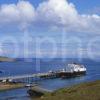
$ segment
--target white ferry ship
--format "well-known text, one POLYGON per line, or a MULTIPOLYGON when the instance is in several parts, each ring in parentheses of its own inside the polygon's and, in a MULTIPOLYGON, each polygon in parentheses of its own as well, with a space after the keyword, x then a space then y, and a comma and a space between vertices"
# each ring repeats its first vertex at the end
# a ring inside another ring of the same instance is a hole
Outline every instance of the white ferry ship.
POLYGON ((66 68, 61 71, 60 71, 59 75, 61 76, 59 77, 72 77, 76 76, 85 75, 87 70, 84 65, 76 64, 78 63, 71 63, 73 64, 68 64, 66 68))

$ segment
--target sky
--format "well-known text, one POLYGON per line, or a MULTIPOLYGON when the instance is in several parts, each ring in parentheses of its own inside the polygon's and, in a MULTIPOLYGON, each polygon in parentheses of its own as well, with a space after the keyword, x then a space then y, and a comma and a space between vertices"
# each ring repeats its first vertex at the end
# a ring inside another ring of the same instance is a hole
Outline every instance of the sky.
POLYGON ((16 52, 20 51, 17 56, 23 57, 24 54, 22 52, 25 52, 29 54, 25 54, 28 57, 33 56, 31 57, 37 56, 41 57, 40 56, 40 55, 48 57, 50 55, 59 57, 63 56, 64 57, 80 57, 78 56, 85 57, 86 57, 87 53, 90 58, 98 57, 99 59, 100 54, 100 50, 99 46, 100 40, 99 42, 100 30, 100 0, 0 0, 0 49, 0 53, 1 55, 12 56, 14 52, 13 48, 18 48, 15 50, 16 52), (13 47, 11 46, 13 46, 11 42, 13 42, 13 44, 18 44, 17 46, 13 47), (27 47, 27 41, 29 45, 27 47))
MULTIPOLYGON (((96 10, 95 9, 96 8, 100 8, 100 1, 98 0, 92 0, 94 1, 89 0, 85 1, 86 0, 67 0, 70 2, 74 3, 77 9, 80 13, 84 12, 85 13, 86 12, 87 14, 87 10, 90 10, 92 13, 92 9, 96 10)), ((0 5, 5 4, 17 3, 19 0, 0 0, 0 5)), ((26 0, 28 1, 34 5, 36 8, 39 4, 40 3, 44 1, 42 0, 26 0)), ((100 12, 98 12, 98 13, 99 13, 100 12)), ((96 12, 97 12, 97 11, 96 11, 96 12)))

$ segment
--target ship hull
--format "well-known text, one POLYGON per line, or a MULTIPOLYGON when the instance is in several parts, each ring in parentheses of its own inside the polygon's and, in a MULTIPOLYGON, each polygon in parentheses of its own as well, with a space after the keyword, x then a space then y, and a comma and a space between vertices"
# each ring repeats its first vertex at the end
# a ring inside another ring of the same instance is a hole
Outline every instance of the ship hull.
POLYGON ((74 77, 81 76, 86 74, 86 71, 82 71, 80 72, 72 72, 74 73, 68 72, 63 72, 59 73, 59 77, 64 78, 69 78, 74 77))

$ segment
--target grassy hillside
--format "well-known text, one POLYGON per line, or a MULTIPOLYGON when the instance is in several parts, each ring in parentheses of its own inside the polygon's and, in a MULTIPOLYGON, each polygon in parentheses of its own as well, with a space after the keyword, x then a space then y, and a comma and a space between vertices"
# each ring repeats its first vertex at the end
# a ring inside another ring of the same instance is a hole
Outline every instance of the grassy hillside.
POLYGON ((1 57, 0 55, 0 62, 9 61, 7 62, 14 61, 15 61, 15 59, 6 57, 1 57))
POLYGON ((96 82, 85 83, 78 85, 68 88, 61 89, 57 91, 55 91, 55 92, 51 94, 47 94, 39 99, 37 100, 100 100, 100 81, 94 81, 96 82))

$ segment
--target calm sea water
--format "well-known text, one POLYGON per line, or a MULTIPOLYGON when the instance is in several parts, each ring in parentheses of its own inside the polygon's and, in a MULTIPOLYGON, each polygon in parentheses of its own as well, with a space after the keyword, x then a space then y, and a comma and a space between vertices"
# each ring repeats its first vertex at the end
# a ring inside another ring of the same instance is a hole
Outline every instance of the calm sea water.
MULTIPOLYGON (((4 62, 0 63, 0 70, 4 71, 2 72, 4 73, 0 74, 0 77, 5 76, 13 75, 30 74, 41 72, 46 72, 50 70, 56 70, 61 69, 66 67, 68 63, 70 63, 74 61, 75 62, 80 63, 86 66, 87 70, 87 75, 85 76, 79 77, 68 79, 51 79, 47 80, 37 81, 40 86, 51 90, 55 90, 63 87, 69 86, 83 82, 90 81, 99 80, 100 78, 100 62, 97 62, 89 59, 85 59, 79 60, 74 58, 70 59, 72 58, 68 59, 64 59, 66 60, 58 59, 46 59, 42 60, 38 59, 36 62, 36 59, 30 59, 23 61, 23 59, 20 60, 22 61, 12 62, 14 63, 10 62, 4 62)), ((27 93, 27 89, 23 88, 22 89, 18 89, 2 92, 0 94, 0 100, 31 100, 31 99, 27 93)))

